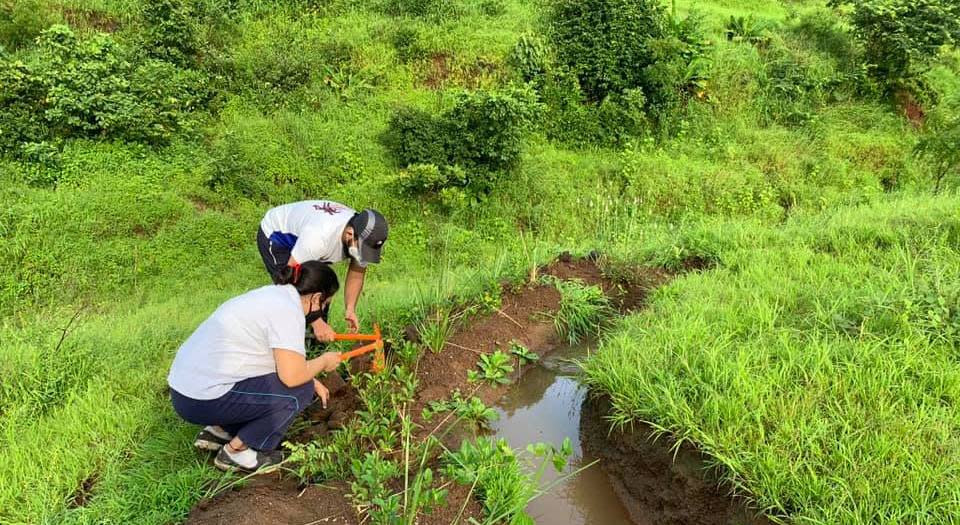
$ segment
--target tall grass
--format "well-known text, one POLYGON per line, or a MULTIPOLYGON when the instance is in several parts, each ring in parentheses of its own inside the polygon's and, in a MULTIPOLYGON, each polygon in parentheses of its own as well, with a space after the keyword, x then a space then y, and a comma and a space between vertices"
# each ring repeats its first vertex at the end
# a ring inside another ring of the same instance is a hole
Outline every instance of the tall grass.
POLYGON ((955 360, 960 307, 955 284, 960 271, 960 196, 903 198, 823 216, 814 215, 790 221, 780 232, 758 231, 754 239, 746 235, 722 251, 723 265, 715 271, 684 276, 657 293, 649 311, 629 318, 586 365, 589 387, 611 396, 616 425, 646 420, 661 430, 697 444, 718 463, 736 488, 754 497, 761 509, 797 522, 851 524, 884 522, 945 523, 957 515, 960 478, 954 475, 959 458, 951 447, 960 428, 954 404, 960 391, 960 369, 955 360))

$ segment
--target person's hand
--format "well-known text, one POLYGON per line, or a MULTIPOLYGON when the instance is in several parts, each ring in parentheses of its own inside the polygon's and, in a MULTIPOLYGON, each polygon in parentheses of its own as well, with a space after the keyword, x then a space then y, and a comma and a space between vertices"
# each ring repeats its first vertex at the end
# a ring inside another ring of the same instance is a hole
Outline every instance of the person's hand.
POLYGON ((344 318, 347 324, 348 330, 351 333, 356 333, 359 329, 359 325, 356 313, 352 310, 347 310, 345 314, 344 318))
POLYGON ((317 395, 320 398, 323 409, 327 408, 327 404, 329 399, 329 391, 318 379, 313 379, 314 388, 317 395))
POLYGON ((339 365, 341 361, 341 352, 326 352, 319 357, 323 360, 323 369, 326 371, 332 371, 336 369, 339 365))
POLYGON ((325 322, 321 319, 317 319, 312 325, 314 334, 319 342, 330 342, 334 341, 335 333, 333 329, 325 322))

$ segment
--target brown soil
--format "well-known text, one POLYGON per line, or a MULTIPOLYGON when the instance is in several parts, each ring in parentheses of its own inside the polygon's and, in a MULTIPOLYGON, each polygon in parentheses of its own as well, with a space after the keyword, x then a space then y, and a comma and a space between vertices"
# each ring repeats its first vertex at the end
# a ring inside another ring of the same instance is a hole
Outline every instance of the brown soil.
POLYGON ((90 498, 97 483, 98 479, 98 473, 93 473, 82 481, 77 489, 71 497, 68 504, 68 508, 76 508, 85 506, 90 498))
POLYGON ((443 53, 437 53, 430 56, 429 68, 423 81, 423 85, 429 89, 441 89, 451 74, 451 69, 450 65, 453 60, 450 55, 443 53))
POLYGON ((895 95, 895 100, 904 116, 908 119, 915 128, 921 128, 925 120, 925 113, 922 107, 913 94, 905 90, 900 90, 895 95))
POLYGON ((347 498, 348 486, 343 482, 324 485, 312 485, 302 488, 289 478, 281 479, 277 473, 256 478, 243 488, 229 491, 211 500, 202 500, 191 512, 185 523, 195 525, 261 525, 266 523, 298 525, 343 524, 359 525, 360 521, 354 509, 347 498))
POLYGON ((600 458, 602 468, 609 476, 621 500, 628 509, 633 520, 639 524, 676 525, 772 525, 770 521, 750 510, 743 501, 729 496, 729 488, 722 486, 711 470, 706 469, 706 458, 688 443, 680 446, 678 452, 673 450, 674 442, 665 436, 655 441, 650 427, 637 425, 629 432, 610 431, 610 424, 605 418, 609 409, 609 400, 587 398, 581 412, 581 443, 586 451, 600 458))
MULTIPOLYGON (((447 398, 457 388, 466 395, 475 395, 490 405, 502 396, 510 387, 468 383, 467 371, 475 368, 480 354, 491 353, 515 340, 543 356, 561 344, 549 315, 559 308, 559 294, 553 286, 530 284, 513 288, 505 286, 499 310, 464 322, 440 353, 424 352, 417 367, 419 384, 411 413, 419 426, 418 437, 424 437, 431 433, 442 438, 448 447, 459 447, 460 438, 472 435, 476 429, 449 426, 450 420, 438 415, 428 424, 419 415, 429 402, 447 398)), ((305 491, 289 480, 279 481, 274 477, 260 477, 256 483, 203 502, 194 509, 187 523, 194 525, 210 525, 238 520, 242 523, 357 523, 358 516, 345 497, 343 485, 333 485, 337 490, 309 487, 305 491), (344 521, 321 521, 331 516, 344 521)), ((660 270, 640 269, 624 277, 620 284, 606 278, 591 260, 577 260, 565 253, 558 261, 540 271, 564 279, 580 279, 587 283, 601 286, 623 311, 640 307, 645 301, 648 291, 669 279, 669 274, 660 270)), ((335 375, 324 380, 332 394, 327 410, 316 403, 305 411, 306 426, 301 425, 291 441, 304 441, 323 436, 343 425, 358 407, 359 400, 353 387, 340 381, 335 375)), ((449 523, 460 513, 469 492, 468 488, 450 485, 447 504, 417 521, 422 524, 449 523)), ((482 519, 481 506, 471 498, 465 506, 460 522, 465 523, 470 518, 482 519)), ((363 363, 356 359, 350 364, 362 369, 363 363)), ((517 379, 524 373, 523 369, 515 372, 513 379, 517 379)), ((408 338, 416 338, 416 333, 409 333, 408 338)))

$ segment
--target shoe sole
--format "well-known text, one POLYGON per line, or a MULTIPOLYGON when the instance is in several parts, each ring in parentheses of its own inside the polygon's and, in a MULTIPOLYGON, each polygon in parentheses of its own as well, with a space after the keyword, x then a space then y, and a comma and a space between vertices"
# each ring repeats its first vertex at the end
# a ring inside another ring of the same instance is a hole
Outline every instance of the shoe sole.
POLYGON ((233 464, 223 463, 217 456, 213 462, 215 467, 223 471, 232 472, 264 474, 272 472, 280 467, 280 464, 274 464, 262 467, 258 469, 252 470, 233 464))
POLYGON ((248 470, 236 465, 225 463, 220 461, 219 458, 214 458, 214 466, 223 471, 228 472, 243 472, 245 473, 252 472, 248 470))
POLYGON ((199 439, 194 442, 194 446, 198 449, 208 451, 212 451, 214 452, 219 451, 222 446, 222 444, 216 442, 199 439))

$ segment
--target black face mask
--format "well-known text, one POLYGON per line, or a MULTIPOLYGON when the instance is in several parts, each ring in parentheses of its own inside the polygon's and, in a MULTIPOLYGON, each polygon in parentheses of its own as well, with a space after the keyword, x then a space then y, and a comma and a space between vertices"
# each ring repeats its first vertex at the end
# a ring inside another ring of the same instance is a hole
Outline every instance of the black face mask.
POLYGON ((306 314, 305 319, 307 324, 311 324, 317 320, 322 319, 326 322, 327 316, 328 306, 324 305, 318 310, 312 310, 312 301, 311 304, 311 311, 306 314))

